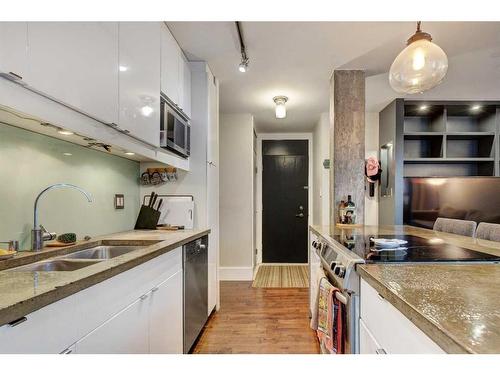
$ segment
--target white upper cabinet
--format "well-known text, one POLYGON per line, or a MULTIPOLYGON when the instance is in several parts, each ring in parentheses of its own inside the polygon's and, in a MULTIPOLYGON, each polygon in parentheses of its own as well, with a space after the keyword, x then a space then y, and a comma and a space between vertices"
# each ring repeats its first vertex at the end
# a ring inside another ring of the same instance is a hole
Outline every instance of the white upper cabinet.
POLYGON ((180 101, 179 105, 185 114, 191 119, 191 71, 188 63, 183 54, 181 52, 180 57, 181 76, 180 95, 180 101))
POLYGON ((39 91, 79 110, 101 121, 108 123, 118 123, 118 22, 29 22, 28 27, 28 39, 29 47, 28 52, 29 72, 25 80, 30 86, 39 91))
POLYGON ((13 79, 20 79, 25 78, 27 67, 27 49, 28 45, 27 38, 27 22, 0 22, 0 73, 9 75, 13 79))
POLYGON ((170 100, 176 104, 179 104, 180 96, 179 82, 180 70, 179 57, 181 53, 179 46, 165 24, 161 24, 161 91, 168 96, 170 100))
POLYGON ((120 108, 118 124, 120 128, 125 129, 138 138, 159 148, 160 129, 160 22, 120 22, 119 27, 119 97, 120 108))
POLYGON ((188 63, 185 58, 183 53, 173 36, 165 24, 162 24, 161 37, 161 91, 180 109, 189 117, 191 117, 191 71, 188 63))

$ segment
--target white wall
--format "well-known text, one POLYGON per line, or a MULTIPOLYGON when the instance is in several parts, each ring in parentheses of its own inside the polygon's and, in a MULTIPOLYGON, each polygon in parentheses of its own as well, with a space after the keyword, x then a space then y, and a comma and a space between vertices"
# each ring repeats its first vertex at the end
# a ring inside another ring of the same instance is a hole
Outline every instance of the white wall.
POLYGON ((220 276, 220 280, 253 280, 253 210, 253 147, 254 127, 253 116, 249 114, 221 114, 220 121, 220 186, 220 276))
POLYGON ((330 217, 329 178, 330 169, 323 168, 323 161, 330 158, 330 140, 329 113, 322 113, 319 120, 314 129, 313 138, 313 218, 312 223, 316 225, 329 225, 330 217))
MULTIPOLYGON (((378 152, 379 140, 379 113, 375 112, 365 112, 365 158, 372 156, 379 158, 378 152)), ((365 195, 365 225, 378 225, 378 186, 375 185, 375 197, 369 197, 368 185, 367 184, 365 195)))

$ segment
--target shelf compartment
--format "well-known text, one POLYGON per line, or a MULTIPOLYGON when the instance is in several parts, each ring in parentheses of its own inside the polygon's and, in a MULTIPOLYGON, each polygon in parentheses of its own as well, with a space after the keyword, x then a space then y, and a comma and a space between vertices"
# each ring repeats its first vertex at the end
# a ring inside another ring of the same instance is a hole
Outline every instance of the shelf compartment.
POLYGON ((488 158, 471 158, 469 159, 456 159, 452 160, 448 159, 432 160, 433 161, 428 160, 423 162, 415 160, 405 160, 404 171, 404 177, 450 177, 473 176, 495 176, 495 166, 494 159, 488 158))
POLYGON ((496 106, 491 105, 489 106, 484 106, 474 114, 471 109, 471 105, 451 105, 446 107, 447 116, 446 117, 446 132, 495 132, 496 128, 496 106))
POLYGON ((419 103, 417 104, 405 105, 404 112, 404 133, 417 132, 441 132, 445 131, 445 123, 444 106, 434 105, 429 105, 427 110, 424 112, 420 109, 422 105, 427 105, 426 103, 419 103))
POLYGON ((494 144, 495 138, 494 134, 489 134, 472 133, 468 134, 450 134, 446 136, 446 154, 447 158, 489 158, 495 156, 495 149, 494 144))
POLYGON ((443 135, 433 135, 425 134, 427 135, 405 134, 404 137, 404 155, 405 159, 410 158, 439 158, 443 157, 443 135))

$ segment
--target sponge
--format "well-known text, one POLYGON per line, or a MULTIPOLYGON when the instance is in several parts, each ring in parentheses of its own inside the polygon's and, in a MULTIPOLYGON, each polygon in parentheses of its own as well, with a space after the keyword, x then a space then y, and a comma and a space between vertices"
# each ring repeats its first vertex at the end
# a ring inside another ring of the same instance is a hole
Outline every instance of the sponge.
POLYGON ((66 243, 71 243, 76 242, 76 234, 74 233, 66 233, 58 236, 57 239, 59 242, 66 243))

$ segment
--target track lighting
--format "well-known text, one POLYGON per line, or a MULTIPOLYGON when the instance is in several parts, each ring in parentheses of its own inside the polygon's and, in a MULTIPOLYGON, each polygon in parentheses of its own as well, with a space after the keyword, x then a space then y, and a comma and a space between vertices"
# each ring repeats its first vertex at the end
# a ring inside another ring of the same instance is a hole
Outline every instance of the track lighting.
POLYGON ((247 72, 249 64, 249 59, 247 55, 245 44, 243 38, 240 22, 237 21, 235 22, 236 26, 240 45, 241 61, 238 67, 238 70, 243 73, 247 72))

